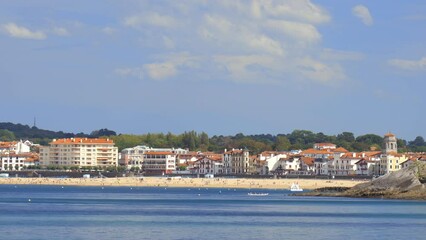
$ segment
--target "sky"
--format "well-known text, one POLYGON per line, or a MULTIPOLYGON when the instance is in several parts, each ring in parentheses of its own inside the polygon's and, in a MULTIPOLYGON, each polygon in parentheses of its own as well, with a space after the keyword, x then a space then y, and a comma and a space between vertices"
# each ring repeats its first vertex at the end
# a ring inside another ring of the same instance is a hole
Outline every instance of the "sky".
POLYGON ((290 133, 297 128, 333 135, 346 131, 352 132, 357 136, 369 133, 383 135, 389 131, 406 140, 412 140, 418 135, 426 137, 426 78, 426 0, 377 0, 373 1, 299 0, 132 0, 125 1, 99 0, 88 1, 16 0, 0 2, 0 87, 2 96, 0 122, 10 122, 32 125, 35 117, 39 128, 59 131, 88 133, 99 128, 108 128, 119 133, 136 134, 170 132, 177 134, 190 130, 203 131, 210 135, 259 134, 271 134, 290 133))

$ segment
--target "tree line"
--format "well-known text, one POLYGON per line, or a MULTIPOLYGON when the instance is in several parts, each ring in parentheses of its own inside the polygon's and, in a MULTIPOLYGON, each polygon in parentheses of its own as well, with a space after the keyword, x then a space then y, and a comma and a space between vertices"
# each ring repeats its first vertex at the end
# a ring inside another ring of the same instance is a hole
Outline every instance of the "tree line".
MULTIPOLYGON (((350 151, 356 151, 381 150, 383 143, 383 137, 375 134, 368 134, 357 136, 350 132, 345 132, 335 135, 327 135, 321 132, 317 133, 307 130, 295 130, 290 133, 273 135, 269 134, 245 135, 241 133, 231 136, 215 135, 210 138, 206 132, 187 131, 181 134, 165 133, 151 133, 139 135, 123 134, 116 134, 116 132, 105 128, 93 131, 89 134, 79 133, 75 134, 71 133, 57 132, 30 127, 26 125, 7 123, 0 123, 0 141, 10 141, 22 139, 27 139, 42 145, 47 145, 53 138, 88 137, 107 137, 113 139, 120 151, 125 148, 133 147, 139 145, 146 145, 151 147, 164 148, 186 148, 192 151, 204 151, 223 152, 224 149, 241 148, 248 148, 252 154, 257 154, 263 151, 285 151, 311 148, 314 143, 325 142, 333 143, 350 151)), ((407 141, 403 139, 398 139, 398 150, 401 152, 426 152, 426 143, 423 137, 419 136, 412 141, 407 141)))
MULTIPOLYGON (((181 134, 177 134, 167 133, 168 134, 159 133, 155 134, 151 133, 140 135, 132 135, 122 134, 115 136, 110 136, 118 147, 122 149, 139 145, 144 145, 161 148, 170 147, 179 148, 187 148, 191 150, 221 152, 225 149, 240 148, 247 148, 253 154, 257 154, 266 151, 285 151, 312 148, 314 143, 327 142, 333 143, 350 151, 365 151, 374 150, 381 151, 383 144, 383 137, 375 134, 367 134, 355 137, 353 133, 349 132, 345 132, 335 135, 327 135, 306 130, 295 130, 288 134, 283 134, 273 135, 269 134, 251 135, 245 135, 241 133, 231 136, 217 135, 210 137, 204 132, 198 133, 194 131, 185 132, 181 134)), ((426 152, 426 144, 422 136, 418 136, 415 140, 408 142, 402 139, 398 139, 398 148, 399 152, 426 152)))

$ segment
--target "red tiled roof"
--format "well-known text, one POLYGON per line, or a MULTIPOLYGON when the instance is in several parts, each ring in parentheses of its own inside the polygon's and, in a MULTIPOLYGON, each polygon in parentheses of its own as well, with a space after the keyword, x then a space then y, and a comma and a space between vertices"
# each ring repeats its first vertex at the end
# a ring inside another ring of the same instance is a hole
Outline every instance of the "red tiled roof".
POLYGON ((301 154, 303 155, 304 154, 331 154, 333 153, 326 150, 318 150, 311 148, 303 151, 302 152, 301 154))
POLYGON ((59 145, 66 144, 112 144, 114 143, 112 139, 104 138, 65 138, 63 139, 57 139, 53 140, 50 144, 61 144, 59 145))
POLYGON ((339 152, 343 153, 350 152, 348 150, 342 147, 338 147, 340 148, 337 148, 331 151, 335 152, 339 152))
POLYGON ((18 143, 14 141, 11 142, 0 142, 0 148, 9 148, 15 145, 16 144, 18 143))
POLYGON ((306 157, 302 157, 301 159, 304 163, 305 164, 309 166, 313 166, 314 164, 315 159, 314 158, 306 157))

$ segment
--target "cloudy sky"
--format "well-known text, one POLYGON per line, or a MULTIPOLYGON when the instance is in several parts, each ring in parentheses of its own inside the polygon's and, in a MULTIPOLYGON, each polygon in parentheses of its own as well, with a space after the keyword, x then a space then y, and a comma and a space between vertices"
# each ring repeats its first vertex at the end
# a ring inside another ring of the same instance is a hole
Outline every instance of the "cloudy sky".
POLYGON ((426 136, 426 0, 333 1, 329 0, 182 0, 86 1, 18 0, 0 2, 0 76, 2 95, 0 120, 31 125, 35 116, 39 128, 72 132, 88 132, 101 128, 107 128, 123 133, 173 132, 178 134, 188 130, 205 131, 210 135, 223 134, 289 133, 295 129, 304 129, 333 135, 347 130, 359 135, 369 133, 382 135, 390 131, 410 141, 419 135, 426 136))

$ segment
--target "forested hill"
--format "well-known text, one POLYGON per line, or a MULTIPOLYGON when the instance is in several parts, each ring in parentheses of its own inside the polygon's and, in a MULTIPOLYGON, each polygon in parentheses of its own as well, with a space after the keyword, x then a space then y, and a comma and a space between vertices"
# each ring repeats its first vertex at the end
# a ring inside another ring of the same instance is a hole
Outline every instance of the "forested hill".
POLYGON ((45 145, 53 139, 63 138, 80 137, 90 137, 113 136, 117 134, 113 131, 105 129, 94 131, 90 134, 80 133, 76 134, 72 133, 65 133, 61 131, 55 132, 55 131, 40 129, 36 127, 31 127, 27 125, 17 124, 12 123, 8 122, 0 122, 0 141, 25 140, 29 140, 45 145))
MULTIPOLYGON (((199 133, 192 131, 185 132, 181 134, 163 133, 150 133, 141 135, 121 134, 117 135, 114 131, 106 129, 95 130, 89 134, 81 133, 65 133, 61 131, 57 132, 30 127, 27 125, 8 123, 0 123, 0 141, 23 140, 28 139, 36 143, 47 145, 53 138, 88 137, 107 137, 112 138, 120 150, 138 145, 146 145, 152 147, 163 147, 186 148, 193 150, 223 152, 224 149, 239 148, 247 148, 253 154, 257 154, 263 151, 275 150, 280 151, 286 151, 296 149, 304 149, 311 148, 314 143, 325 142, 335 143, 338 147, 343 147, 350 151, 367 151, 371 149, 381 150, 383 142, 383 137, 375 134, 366 134, 355 137, 353 133, 349 132, 345 132, 335 135, 326 135, 320 132, 316 133, 306 130, 295 130, 290 133, 273 135, 269 134, 247 135, 240 133, 233 136, 216 136, 209 137, 207 133, 203 132, 199 133)), ((426 143, 422 137, 418 136, 412 141, 407 141, 403 139, 398 139, 398 150, 401 152, 411 151, 420 152, 426 152, 426 143)))

